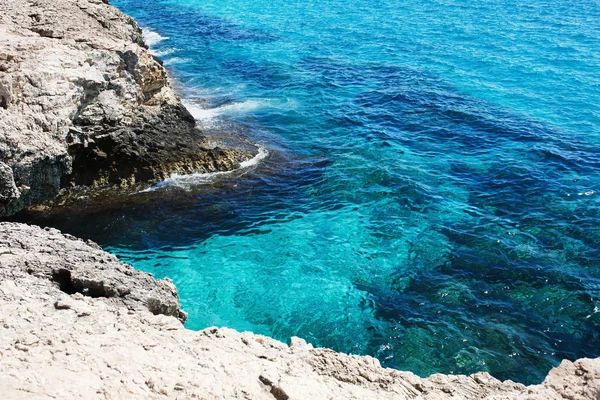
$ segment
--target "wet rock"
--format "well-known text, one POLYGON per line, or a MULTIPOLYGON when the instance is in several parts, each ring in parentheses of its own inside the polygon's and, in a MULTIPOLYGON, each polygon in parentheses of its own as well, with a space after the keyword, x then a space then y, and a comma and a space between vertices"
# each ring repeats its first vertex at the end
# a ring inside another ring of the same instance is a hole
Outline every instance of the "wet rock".
POLYGON ((149 53, 143 42, 140 28, 133 20, 105 2, 96 0, 64 0, 4 1, 0 2, 0 217, 12 214, 30 205, 53 199, 59 191, 81 185, 96 187, 116 186, 125 187, 141 182, 156 182, 174 173, 209 172, 238 168, 240 162, 252 156, 247 151, 213 148, 169 85, 167 73, 158 59, 149 53))

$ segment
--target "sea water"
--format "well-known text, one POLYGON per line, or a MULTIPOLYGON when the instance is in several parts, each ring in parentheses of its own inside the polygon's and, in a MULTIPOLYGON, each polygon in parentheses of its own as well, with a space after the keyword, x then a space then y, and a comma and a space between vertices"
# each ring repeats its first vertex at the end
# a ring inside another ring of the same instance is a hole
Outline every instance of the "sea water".
POLYGON ((451 0, 285 0, 111 0, 112 4, 138 19, 151 50, 165 61, 188 107, 206 131, 244 136, 261 146, 261 155, 234 174, 176 176, 152 188, 154 199, 142 205, 100 214, 85 228, 88 235, 135 267, 176 282, 191 330, 220 325, 263 334, 285 341, 295 335, 342 352, 376 356, 383 365, 421 374, 489 372, 497 378, 535 384, 563 359, 600 356, 600 3, 594 0, 485 0, 474 2, 451 0))

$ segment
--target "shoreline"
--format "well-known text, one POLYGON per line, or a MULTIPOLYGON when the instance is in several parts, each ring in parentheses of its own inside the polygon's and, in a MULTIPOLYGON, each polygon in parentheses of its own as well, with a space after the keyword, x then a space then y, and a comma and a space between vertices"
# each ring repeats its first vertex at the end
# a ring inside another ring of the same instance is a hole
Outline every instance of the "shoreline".
POLYGON ((225 147, 214 145, 183 104, 171 85, 162 61, 149 52, 136 22, 105 2, 97 0, 78 2, 63 0, 59 3, 43 0, 34 5, 21 1, 0 3, 2 18, 0 27, 0 131, 5 132, 0 138, 0 217, 14 214, 30 206, 52 201, 58 194, 68 192, 74 188, 102 189, 113 187, 123 191, 130 187, 158 182, 174 174, 206 173, 233 170, 256 155, 258 149, 225 147))
MULTIPOLYGON (((436 374, 424 380, 411 373, 381 368, 377 360, 368 356, 349 356, 326 349, 315 349, 301 339, 293 338, 290 346, 266 337, 227 329, 208 328, 198 332, 184 329, 175 318, 184 319, 180 312, 176 288, 167 281, 157 281, 122 263, 91 242, 86 244, 52 229, 47 230, 22 224, 0 223, 0 272, 4 274, 0 284, 0 318, 6 323, 0 330, 3 345, 0 349, 3 370, 0 380, 8 391, 8 398, 18 398, 26 393, 40 397, 88 394, 92 397, 107 398, 111 397, 212 396, 266 398, 445 398, 453 396, 463 398, 496 398, 502 396, 533 398, 595 398, 600 392, 600 359, 583 359, 575 362, 565 361, 551 371, 543 384, 527 386, 509 381, 501 382, 484 372, 469 376, 436 374), (136 278, 124 286, 113 284, 102 275, 114 270, 136 278), (74 280, 75 273, 69 272, 69 280, 58 279, 65 269, 83 274, 74 280), (139 280, 150 286, 134 296, 139 280), (123 328, 120 332, 102 321, 106 319, 123 328), (87 377, 80 381, 75 379, 73 368, 87 377), (46 268, 43 273, 31 268, 32 263, 46 268), (85 274, 99 271, 100 277, 90 278, 85 274), (167 290, 156 301, 154 293, 167 290), (96 360, 88 367, 88 358, 96 360), (42 320, 48 325, 37 325, 42 320)), ((95 7, 112 7, 90 0, 85 0, 95 7)), ((238 161, 239 168, 250 160, 238 161)), ((21 187, 15 183, 13 191, 21 187)), ((233 173, 215 171, 206 173, 233 173)))
POLYGON ((289 345, 265 336, 223 328, 210 327, 200 331, 187 330, 180 322, 186 318, 179 308, 177 290, 170 280, 158 280, 125 264, 90 241, 86 242, 52 228, 42 228, 16 223, 0 223, 0 382, 6 399, 33 398, 226 398, 279 399, 490 399, 509 398, 544 399, 595 399, 600 391, 600 359, 581 359, 574 362, 565 361, 550 371, 542 384, 527 386, 507 380, 502 382, 483 372, 468 376, 435 374, 423 379, 411 373, 381 367, 379 361, 372 357, 341 354, 327 348, 317 348, 294 336, 289 345))

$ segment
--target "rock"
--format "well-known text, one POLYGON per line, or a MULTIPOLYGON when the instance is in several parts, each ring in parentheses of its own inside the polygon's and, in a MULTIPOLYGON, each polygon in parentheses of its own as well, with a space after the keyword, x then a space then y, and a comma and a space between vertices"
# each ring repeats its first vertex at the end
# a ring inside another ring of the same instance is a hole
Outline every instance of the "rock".
MULTIPOLYGON (((107 302, 120 304, 130 309, 145 309, 154 314, 162 314, 179 318, 185 322, 186 315, 179 307, 177 290, 170 280, 156 280, 149 275, 136 270, 100 249, 98 245, 92 246, 80 240, 73 240, 72 235, 64 235, 56 229, 44 229, 34 226, 6 222, 0 224, 0 278, 8 278, 21 275, 25 273, 50 283, 60 291, 69 295, 77 293, 87 297, 100 298, 107 302)), ((88 311, 74 307, 72 302, 61 299, 57 299, 52 306, 57 310, 76 309, 81 317, 88 311)))
POLYGON ((12 169, 4 163, 0 162, 0 202, 4 201, 8 201, 19 198, 20 194, 18 190, 14 181, 12 169))
POLYGON ((30 205, 53 199, 59 192, 78 185, 127 187, 138 182, 153 182, 163 179, 173 173, 210 172, 235 169, 244 160, 252 156, 248 151, 213 148, 171 87, 161 61, 149 53, 143 42, 140 28, 133 20, 105 2, 96 0, 0 0, 0 217, 12 214, 30 205))
POLYGON ((159 281, 120 262, 115 257, 76 239, 66 237, 56 230, 11 223, 0 223, 0 383, 3 399, 42 398, 78 398, 101 399, 111 398, 150 399, 174 398, 322 399, 598 399, 600 395, 600 358, 564 361, 550 372, 542 384, 527 387, 510 381, 502 382, 483 372, 469 376, 436 374, 424 379, 411 373, 382 368, 375 358, 341 354, 328 349, 315 348, 300 338, 292 338, 290 346, 267 337, 227 329, 209 328, 199 332, 184 329, 174 315, 180 312, 175 286, 169 281, 159 281))

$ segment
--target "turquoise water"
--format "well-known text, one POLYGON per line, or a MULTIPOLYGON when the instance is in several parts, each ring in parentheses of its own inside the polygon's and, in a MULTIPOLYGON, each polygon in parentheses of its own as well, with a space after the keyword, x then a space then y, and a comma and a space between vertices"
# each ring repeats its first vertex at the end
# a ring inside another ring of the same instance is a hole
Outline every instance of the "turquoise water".
POLYGON ((297 334, 316 345, 379 358, 384 365, 421 374, 490 372, 498 378, 537 383, 560 359, 600 355, 600 4, 596 1, 486 0, 474 4, 451 0, 312 1, 218 0, 111 0, 114 5, 133 16, 145 27, 152 50, 166 62, 196 118, 211 131, 246 136, 269 152, 263 160, 232 175, 202 176, 171 180, 153 192, 151 201, 89 217, 82 231, 137 268, 175 280, 192 330, 217 325, 269 335, 285 341, 297 334))

